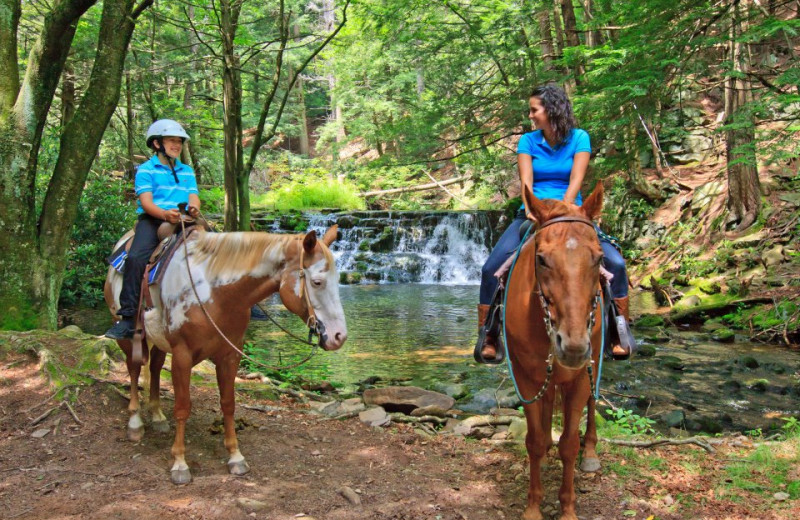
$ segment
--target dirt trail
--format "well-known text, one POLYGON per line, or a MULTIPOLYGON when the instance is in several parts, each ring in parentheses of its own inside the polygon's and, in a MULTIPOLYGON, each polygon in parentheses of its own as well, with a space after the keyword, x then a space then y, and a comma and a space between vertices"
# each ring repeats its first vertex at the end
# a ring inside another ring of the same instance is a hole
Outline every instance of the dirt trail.
MULTIPOLYGON (((62 406, 34 426, 30 422, 58 403, 46 400, 54 393, 41 375, 36 357, 0 349, 0 519, 226 519, 409 520, 518 519, 524 507, 528 481, 524 453, 520 447, 505 447, 443 435, 430 438, 419 435, 408 425, 393 425, 386 429, 369 428, 357 419, 325 420, 308 412, 307 406, 287 398, 271 402, 251 400, 248 392, 238 391, 238 404, 270 405, 281 409, 268 413, 237 407, 243 428, 239 433, 240 446, 253 471, 238 479, 227 474, 221 435, 212 433, 219 410, 215 386, 207 376, 199 377, 192 389, 193 409, 187 429, 187 455, 195 480, 187 486, 175 486, 169 481, 170 449, 173 432, 162 434, 149 430, 139 445, 126 441, 127 402, 113 384, 99 383, 81 388, 73 409, 79 422, 62 406), (339 491, 346 486, 355 492, 361 504, 352 504, 339 491), (46 436, 35 438, 36 430, 48 430, 46 436)), ((610 472, 577 476, 578 510, 583 519, 653 518, 676 520, 687 517, 684 512, 674 512, 677 498, 695 503, 693 518, 722 519, 766 518, 777 519, 797 518, 800 509, 783 508, 781 512, 765 512, 770 507, 750 501, 740 504, 714 498, 714 479, 682 480, 681 458, 694 448, 683 447, 652 452, 666 460, 668 471, 661 467, 651 475, 625 481, 610 472)), ((546 474, 546 518, 557 518, 557 486, 561 468, 552 451, 546 474)), ((612 453, 600 454, 606 467, 624 467, 626 457, 612 453)), ((162 383, 167 415, 171 418, 171 392, 168 381, 162 383)), ((121 364, 107 378, 124 384, 126 377, 121 364)), ((700 474, 712 475, 718 462, 706 457, 708 468, 700 474)))

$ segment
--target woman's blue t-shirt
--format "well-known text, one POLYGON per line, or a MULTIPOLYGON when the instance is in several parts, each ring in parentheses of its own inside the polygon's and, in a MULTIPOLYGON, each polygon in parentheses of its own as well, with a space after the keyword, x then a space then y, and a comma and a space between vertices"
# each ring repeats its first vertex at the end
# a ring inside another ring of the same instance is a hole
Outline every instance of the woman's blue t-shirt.
MULTIPOLYGON (((533 194, 540 199, 553 199, 562 200, 568 187, 575 154, 579 152, 591 152, 590 138, 587 132, 581 129, 573 129, 563 146, 553 149, 546 141, 541 130, 524 134, 519 141, 517 153, 530 155, 532 159, 533 171, 533 194)), ((582 198, 579 192, 575 201, 576 205, 582 205, 582 198)))

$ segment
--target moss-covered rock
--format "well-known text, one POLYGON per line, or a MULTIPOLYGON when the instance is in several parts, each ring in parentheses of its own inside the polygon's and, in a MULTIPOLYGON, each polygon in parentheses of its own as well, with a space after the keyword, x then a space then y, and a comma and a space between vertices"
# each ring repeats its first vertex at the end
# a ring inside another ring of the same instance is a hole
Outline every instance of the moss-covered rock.
POLYGON ((711 338, 714 341, 722 343, 732 343, 735 338, 735 333, 730 329, 724 327, 719 329, 718 329, 712 333, 711 338))
POLYGON ((665 325, 665 321, 661 316, 653 314, 644 314, 639 317, 636 320, 633 324, 634 328, 648 328, 661 327, 665 325))
POLYGON ((657 350, 655 346, 650 344, 642 344, 637 348, 636 354, 641 357, 652 357, 656 355, 656 350, 657 350))
POLYGON ((680 358, 676 356, 662 356, 657 359, 659 363, 662 367, 672 369, 670 370, 680 371, 684 370, 685 366, 684 362, 680 358))

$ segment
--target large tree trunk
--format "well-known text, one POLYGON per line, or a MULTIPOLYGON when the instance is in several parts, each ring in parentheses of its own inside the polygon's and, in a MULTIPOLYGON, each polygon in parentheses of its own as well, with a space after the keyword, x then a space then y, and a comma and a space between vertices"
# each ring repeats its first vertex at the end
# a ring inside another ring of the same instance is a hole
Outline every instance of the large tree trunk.
POLYGON ((553 63, 555 56, 555 51, 552 34, 550 19, 550 10, 546 8, 542 8, 537 15, 539 24, 539 28, 541 40, 540 46, 542 58, 544 66, 543 67, 545 71, 551 71, 553 67, 553 63))
MULTIPOLYGON (((568 47, 576 47, 581 44, 579 39, 576 19, 572 0, 561 0, 561 5, 566 43, 568 47)), ((576 85, 580 85, 584 74, 584 66, 580 63, 575 66, 573 73, 574 80, 576 85)))
POLYGON ((246 230, 250 227, 248 222, 243 222, 240 216, 242 199, 238 180, 242 170, 242 125, 241 112, 242 92, 241 77, 238 57, 235 52, 235 40, 241 3, 225 0, 221 1, 221 32, 223 52, 223 69, 222 73, 223 93, 224 174, 225 200, 224 230, 229 231, 246 230))
POLYGON ((751 92, 748 78, 750 56, 746 44, 739 41, 739 37, 746 29, 738 1, 734 6, 727 48, 728 60, 732 68, 725 81, 725 106, 726 124, 731 126, 725 131, 728 180, 728 223, 738 222, 736 231, 744 230, 753 224, 758 217, 761 207, 761 189, 756 166, 755 141, 755 128, 751 116, 744 114, 740 111, 751 99, 751 92))
MULTIPOLYGON (((90 80, 81 104, 62 132, 58 159, 44 199, 38 225, 35 210, 35 176, 41 135, 74 34, 77 21, 96 0, 61 0, 45 17, 39 39, 29 55, 25 79, 18 89, 13 108, 3 107, 0 120, 0 238, 0 279, 4 280, 0 287, 0 325, 22 329, 35 326, 52 328, 56 325, 57 307, 70 231, 77 213, 77 205, 89 169, 119 96, 123 63, 133 26, 132 0, 107 0, 104 4, 97 52, 90 80)), ((9 98, 4 91, 0 98, 6 102, 9 98)), ((13 55, 4 48, 3 56, 13 55)))

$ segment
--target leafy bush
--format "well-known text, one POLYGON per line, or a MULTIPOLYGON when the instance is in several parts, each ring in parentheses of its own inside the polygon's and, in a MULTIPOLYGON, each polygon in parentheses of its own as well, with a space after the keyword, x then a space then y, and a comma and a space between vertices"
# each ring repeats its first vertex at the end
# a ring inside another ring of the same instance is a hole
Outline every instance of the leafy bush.
POLYGON ((93 306, 103 301, 103 286, 107 270, 106 258, 110 254, 115 243, 135 222, 135 206, 129 201, 132 197, 132 188, 129 182, 120 181, 104 175, 90 174, 80 200, 76 222, 73 227, 59 304, 64 305, 83 304, 93 306))
POLYGON ((342 182, 332 179, 294 179, 261 195, 252 196, 251 207, 263 207, 285 211, 293 209, 326 208, 334 208, 350 210, 366 208, 364 202, 359 196, 357 188, 350 183, 342 182))

